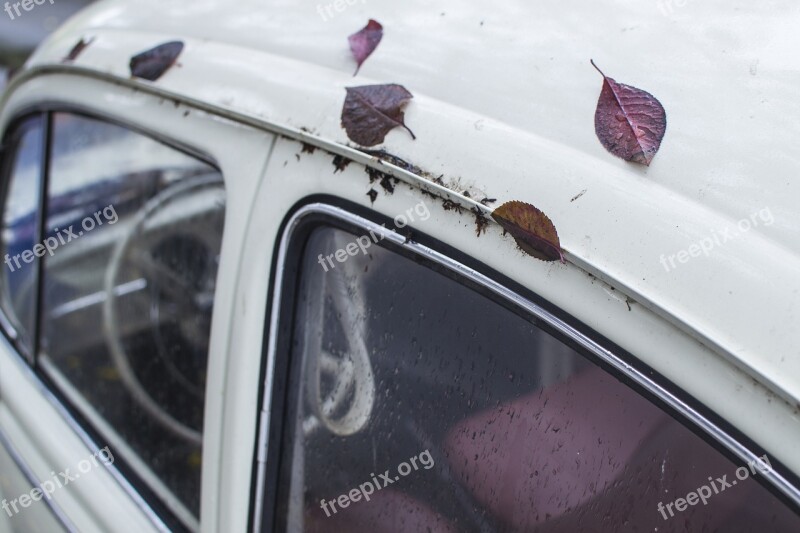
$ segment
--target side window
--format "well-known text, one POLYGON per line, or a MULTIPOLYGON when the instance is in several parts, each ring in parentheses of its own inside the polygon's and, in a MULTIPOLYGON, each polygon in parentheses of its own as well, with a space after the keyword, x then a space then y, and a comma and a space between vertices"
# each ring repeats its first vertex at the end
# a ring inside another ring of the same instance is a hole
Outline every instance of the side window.
POLYGON ((43 238, 44 258, 39 362, 42 368, 115 450, 186 523, 195 524, 199 513, 201 446, 209 336, 225 210, 225 195, 221 174, 209 164, 126 128, 78 115, 58 112, 52 115, 51 152, 43 238))
POLYGON ((296 290, 287 291, 296 301, 290 340, 281 342, 290 353, 286 424, 278 457, 277 498, 265 489, 267 516, 261 531, 364 531, 387 532, 539 531, 543 532, 676 530, 731 531, 788 531, 800 531, 798 516, 755 480, 733 482, 727 491, 718 483, 712 493, 709 479, 727 476, 727 483, 740 478, 742 466, 750 478, 766 470, 770 458, 752 465, 737 465, 672 417, 541 326, 421 263, 378 246, 331 265, 324 258, 357 242, 357 235, 322 225, 311 232, 302 252, 296 290), (710 487, 688 503, 672 504, 702 486, 710 487))
POLYGON ((3 170, 4 182, 2 186, 4 193, 2 232, 0 236, 0 254, 3 258, 2 273, 0 277, 0 308, 7 321, 6 328, 16 339, 18 348, 26 355, 32 355, 35 326, 35 307, 37 299, 39 254, 34 253, 39 231, 39 206, 43 173, 44 118, 40 115, 24 120, 14 129, 6 140, 7 144, 3 170))

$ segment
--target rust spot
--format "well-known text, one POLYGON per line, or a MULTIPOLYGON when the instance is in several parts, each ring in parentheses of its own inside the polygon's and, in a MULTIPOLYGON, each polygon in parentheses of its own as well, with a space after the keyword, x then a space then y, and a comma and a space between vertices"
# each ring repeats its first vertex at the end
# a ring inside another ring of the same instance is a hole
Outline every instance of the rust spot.
POLYGON ((419 176, 429 178, 430 174, 419 167, 408 162, 384 150, 362 150, 363 152, 375 157, 380 161, 388 162, 402 169, 419 176))
POLYGON ((587 192, 587 189, 584 189, 570 200, 570 202, 573 202, 578 199, 587 192))
POLYGON ((481 234, 486 232, 486 229, 489 223, 487 218, 479 208, 476 207, 471 209, 471 210, 475 216, 476 234, 479 238, 481 234))
POLYGON ((459 204, 449 199, 445 199, 442 204, 443 209, 447 211, 453 210, 460 214, 462 213, 464 208, 459 204))
POLYGON ((370 183, 374 183, 376 181, 380 180, 383 173, 373 168, 367 166, 366 168, 365 166, 365 171, 367 174, 369 178, 370 183))
POLYGON ((378 195, 377 191, 373 190, 375 189, 371 189, 366 193, 369 197, 372 205, 375 201, 378 195))
POLYGON ((338 172, 343 172, 346 167, 353 161, 341 155, 335 155, 333 159, 333 164, 335 168, 334 174, 338 172))
POLYGON ((298 162, 301 160, 300 155, 301 154, 295 154, 295 156, 298 162))
POLYGON ((399 179, 393 177, 386 173, 370 167, 365 167, 365 171, 369 177, 370 183, 378 181, 380 185, 388 194, 392 194, 394 191, 394 185, 398 183, 399 179))
POLYGON ((379 183, 382 188, 389 194, 393 194, 396 185, 399 181, 399 179, 393 177, 386 174, 384 174, 379 183))
MULTIPOLYGON (((384 150, 366 150, 361 147, 352 147, 375 158, 379 164, 388 163, 433 182, 443 187, 452 191, 457 192, 462 189, 459 185, 459 180, 454 181, 449 185, 444 182, 444 174, 437 176, 399 157, 384 150)), ((369 170, 371 182, 382 179, 382 177, 377 177, 380 171, 373 171, 371 174, 369 170)), ((420 187, 421 192, 435 198, 439 196, 434 193, 427 191, 420 187)), ((486 197, 480 202, 485 204, 497 201, 496 199, 486 197)), ((468 190, 464 190, 460 194, 471 199, 472 195, 468 190)))

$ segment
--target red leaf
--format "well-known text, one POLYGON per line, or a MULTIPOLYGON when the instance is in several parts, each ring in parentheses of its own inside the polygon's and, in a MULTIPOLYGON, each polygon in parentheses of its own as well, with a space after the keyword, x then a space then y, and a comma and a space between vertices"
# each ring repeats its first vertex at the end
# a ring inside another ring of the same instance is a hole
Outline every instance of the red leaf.
POLYGON ((353 76, 357 75, 362 65, 365 61, 373 52, 381 41, 383 34, 383 28, 381 24, 371 18, 368 23, 363 29, 356 33, 350 35, 348 39, 352 53, 357 63, 357 68, 353 76))
POLYGON ((504 230, 511 234, 520 248, 531 256, 547 261, 559 260, 565 263, 560 247, 560 243, 556 229, 552 222, 545 214, 535 207, 529 204, 517 201, 512 201, 503 204, 492 212, 492 216, 504 230))
POLYGON ((63 62, 74 61, 78 56, 87 46, 93 42, 94 38, 87 39, 81 38, 70 51, 66 57, 61 61, 63 62))
POLYGON ((383 142, 387 133, 396 127, 401 126, 407 130, 415 140, 413 132, 404 124, 404 114, 402 107, 414 96, 401 85, 394 84, 346 87, 347 93, 342 112, 341 122, 351 140, 362 146, 373 146, 383 142))
POLYGON ((160 45, 136 55, 131 58, 130 63, 130 68, 132 76, 137 77, 151 81, 155 81, 163 75, 176 61, 183 49, 184 43, 180 41, 172 41, 160 45))
POLYGON ((628 161, 649 165, 659 148, 666 129, 666 114, 662 105, 654 96, 647 92, 634 87, 618 83, 613 79, 608 77, 591 61, 592 65, 603 75, 604 80, 595 115, 595 130, 600 141, 609 152, 628 161))

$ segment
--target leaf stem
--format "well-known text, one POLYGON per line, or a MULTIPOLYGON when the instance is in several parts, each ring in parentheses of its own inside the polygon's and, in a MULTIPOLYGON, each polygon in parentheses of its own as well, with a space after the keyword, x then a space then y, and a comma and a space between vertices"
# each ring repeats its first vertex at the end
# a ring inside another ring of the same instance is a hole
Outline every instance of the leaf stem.
POLYGON ((590 62, 595 69, 605 78, 607 77, 597 66, 594 62, 593 59, 590 59, 590 62))

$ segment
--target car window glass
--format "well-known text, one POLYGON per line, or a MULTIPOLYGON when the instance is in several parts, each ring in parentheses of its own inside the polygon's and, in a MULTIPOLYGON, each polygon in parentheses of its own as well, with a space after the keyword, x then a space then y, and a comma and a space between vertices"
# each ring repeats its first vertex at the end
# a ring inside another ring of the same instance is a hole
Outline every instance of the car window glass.
POLYGON ((765 472, 770 458, 752 465, 736 464, 658 407, 543 328, 456 281, 413 260, 373 244, 365 253, 347 246, 358 238, 341 230, 324 227, 313 231, 304 249, 297 290, 291 345, 288 426, 281 451, 276 526, 279 531, 354 531, 391 532, 537 531, 541 532, 682 530, 687 523, 695 531, 799 531, 797 516, 753 478, 765 472), (675 504, 708 484, 702 503, 696 493, 690 504, 675 504), (722 475, 732 485, 727 491, 709 483, 722 475), (326 261, 336 251, 346 250, 346 261, 326 261), (741 466, 749 474, 736 486, 741 466))
POLYGON ((56 379, 70 398, 111 443, 115 454, 130 460, 156 492, 175 494, 181 503, 177 511, 199 514, 201 441, 210 328, 223 226, 225 195, 220 173, 207 163, 126 128, 78 115, 58 113, 53 115, 52 144, 44 243, 48 251, 44 261, 41 354, 42 367, 56 379))
POLYGON ((16 335, 19 348, 26 354, 32 353, 35 322, 35 306, 38 288, 38 257, 40 249, 33 250, 38 241, 38 224, 43 162, 44 120, 40 115, 23 121, 10 135, 6 157, 6 172, 4 185, 5 195, 0 242, 0 253, 4 262, 0 279, 0 305, 16 335))

